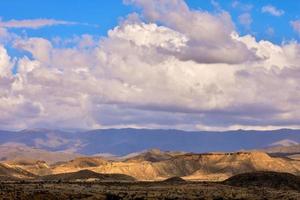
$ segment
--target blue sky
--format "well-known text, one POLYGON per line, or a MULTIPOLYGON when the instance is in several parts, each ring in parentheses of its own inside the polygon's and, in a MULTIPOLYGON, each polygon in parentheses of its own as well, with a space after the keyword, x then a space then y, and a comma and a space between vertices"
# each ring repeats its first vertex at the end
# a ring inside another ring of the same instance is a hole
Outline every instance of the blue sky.
POLYGON ((33 30, 27 30, 29 35, 34 36, 55 37, 53 36, 67 37, 76 34, 83 34, 87 33, 90 34, 105 35, 108 29, 112 28, 117 24, 120 17, 125 16, 133 9, 124 5, 121 0, 106 1, 92 0, 87 1, 79 0, 67 0, 61 1, 57 0, 49 1, 27 0, 29 1, 14 0, 8 1, 1 1, 0 11, 2 15, 2 20, 9 20, 14 19, 18 20, 27 19, 31 19, 46 18, 77 22, 90 25, 84 25, 64 27, 47 27, 43 29, 33 30), (100 27, 92 26, 96 25, 100 27))
MULTIPOLYGON (((130 5, 125 5, 122 0, 103 1, 95 0, 83 1, 85 0, 66 0, 62 1, 56 0, 47 0, 43 1, 35 0, 29 0, 25 1, 19 0, 4 0, 0 2, 0 12, 3 21, 13 20, 34 19, 43 18, 69 21, 82 23, 82 25, 66 26, 58 26, 46 27, 34 30, 27 29, 25 33, 29 36, 36 36, 49 38, 58 36, 61 37, 69 37, 75 35, 87 34, 102 35, 106 35, 107 31, 117 25, 119 20, 132 12, 139 12, 139 10, 130 5)), ((215 13, 217 9, 213 2, 219 4, 221 9, 229 12, 238 30, 242 34, 250 33, 256 36, 258 40, 263 39, 270 40, 277 43, 281 43, 282 41, 294 39, 299 40, 299 34, 294 31, 290 25, 290 21, 300 19, 299 13, 300 7, 299 2, 293 0, 277 1, 264 0, 256 1, 245 0, 237 1, 237 6, 233 6, 235 1, 221 0, 186 0, 191 9, 203 10, 215 13), (284 11, 283 16, 275 17, 261 11, 262 7, 267 5, 271 5, 280 10, 284 11), (244 13, 249 13, 253 21, 248 29, 239 23, 238 16, 244 13), (274 30, 274 33, 271 35, 267 33, 268 28, 274 30), (248 5, 251 9, 246 8, 248 5)), ((14 31, 20 33, 25 30, 13 30, 14 31)))

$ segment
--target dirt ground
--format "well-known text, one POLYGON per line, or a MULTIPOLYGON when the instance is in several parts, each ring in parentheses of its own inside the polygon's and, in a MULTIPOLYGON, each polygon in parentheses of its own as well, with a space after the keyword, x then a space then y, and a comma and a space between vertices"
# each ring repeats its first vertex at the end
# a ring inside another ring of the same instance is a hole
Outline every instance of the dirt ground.
POLYGON ((27 182, 21 181, 23 182, 5 182, 0 183, 0 199, 11 200, 50 200, 55 199, 59 200, 72 199, 85 199, 94 200, 98 199, 117 200, 121 199, 150 200, 167 200, 178 199, 182 200, 186 199, 209 200, 223 200, 227 199, 252 200, 261 199, 300 200, 300 193, 293 190, 281 190, 268 188, 246 187, 236 187, 225 185, 220 183, 190 182, 171 183, 159 182, 105 182, 107 183, 99 182, 27 182))

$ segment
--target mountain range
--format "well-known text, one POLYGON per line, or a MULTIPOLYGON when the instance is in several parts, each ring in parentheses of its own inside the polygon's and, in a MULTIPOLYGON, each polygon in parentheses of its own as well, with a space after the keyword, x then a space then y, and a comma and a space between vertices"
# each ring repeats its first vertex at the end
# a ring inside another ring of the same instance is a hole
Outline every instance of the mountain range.
POLYGON ((169 130, 141 129, 104 129, 85 131, 67 131, 43 129, 31 129, 33 130, 11 131, 0 131, 0 145, 13 146, 19 145, 53 152, 62 152, 70 154, 124 156, 128 154, 140 152, 150 149, 157 148, 164 151, 177 151, 201 153, 208 152, 229 152, 242 150, 263 149, 278 146, 286 146, 300 144, 300 130, 283 129, 268 131, 240 130, 220 132, 196 131, 169 130))
POLYGON ((187 180, 221 181, 235 175, 247 172, 268 171, 285 172, 300 176, 300 131, 286 129, 271 131, 245 131, 241 130, 222 132, 193 132, 174 130, 123 129, 113 129, 73 132, 41 129, 13 131, 0 131, 0 180, 33 179, 51 180, 62 178, 68 180, 81 177, 85 178, 89 177, 93 179, 99 177, 104 180, 120 177, 125 180, 161 180, 173 177, 180 177, 187 180))

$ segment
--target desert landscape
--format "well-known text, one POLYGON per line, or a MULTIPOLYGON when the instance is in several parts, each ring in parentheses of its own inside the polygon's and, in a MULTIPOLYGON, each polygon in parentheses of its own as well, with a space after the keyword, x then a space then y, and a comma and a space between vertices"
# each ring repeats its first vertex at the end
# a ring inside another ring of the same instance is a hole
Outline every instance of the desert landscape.
POLYGON ((134 199, 139 200, 143 199, 148 200, 153 200, 157 199, 161 200, 198 199, 208 200, 239 199, 250 200, 277 199, 296 200, 300 198, 299 183, 299 177, 294 176, 289 174, 261 172, 257 174, 255 173, 243 174, 243 177, 233 177, 227 181, 223 182, 197 182, 185 181, 179 178, 174 178, 159 182, 129 182, 115 181, 111 182, 101 181, 92 182, 78 181, 68 181, 18 182, 0 183, 1 193, 1 199, 50 199, 90 199, 109 200, 124 199, 129 200, 134 199), (253 179, 256 181, 248 181, 253 179))
POLYGON ((0 200, 253 200, 300 200, 300 2, 293 0, 116 0, 4 0, 0 1, 0 200))
POLYGON ((300 199, 300 160, 282 156, 272 156, 265 152, 251 151, 224 153, 204 153, 200 154, 194 153, 163 151, 152 149, 141 153, 117 158, 108 158, 96 156, 80 156, 67 161, 49 162, 38 160, 23 160, 19 158, 12 160, 2 161, 0 165, 0 177, 1 199, 211 199, 215 200, 222 199, 300 199))
POLYGON ((218 200, 223 199, 300 199, 300 162, 299 158, 300 148, 298 141, 299 134, 297 130, 282 130, 262 132, 255 132, 239 131, 219 133, 209 132, 191 132, 156 130, 123 129, 115 130, 96 130, 83 133, 72 133, 42 129, 40 130, 25 130, 17 132, 0 131, 0 137, 8 138, 9 134, 14 136, 5 140, 0 146, 0 198, 9 200, 18 199, 22 200, 37 199, 105 199, 147 199, 151 200, 190 199, 218 200), (174 142, 182 143, 181 148, 202 151, 197 145, 204 145, 203 140, 212 144, 219 138, 224 136, 224 140, 231 140, 234 151, 224 151, 227 147, 218 146, 221 151, 197 153, 180 150, 176 152, 176 147, 169 146, 164 142, 171 137, 174 142), (239 150, 240 140, 247 140, 250 147, 246 150, 239 150), (156 148, 143 150, 150 144, 154 147, 159 146, 161 142, 164 147, 172 150, 163 150, 156 148), (136 144, 136 153, 131 144, 136 144), (120 143, 120 137, 127 142, 120 143), (93 145, 96 139, 99 145, 93 145), (76 146, 80 143, 85 143, 86 145, 76 146), (76 148, 76 152, 67 150, 76 148), (105 141, 111 141, 108 146, 105 141), (256 141, 263 141, 259 145, 256 141), (122 151, 128 154, 117 153, 122 151))

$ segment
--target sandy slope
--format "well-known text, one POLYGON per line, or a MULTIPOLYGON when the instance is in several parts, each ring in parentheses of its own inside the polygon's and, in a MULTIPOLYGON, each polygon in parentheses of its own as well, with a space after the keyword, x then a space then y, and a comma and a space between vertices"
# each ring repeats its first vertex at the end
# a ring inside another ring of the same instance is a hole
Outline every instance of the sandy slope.
MULTIPOLYGON (((259 152, 239 152, 235 153, 220 153, 198 154, 188 154, 175 156, 165 160, 153 162, 145 161, 138 162, 135 160, 132 162, 128 161, 124 162, 116 162, 110 161, 99 163, 99 166, 86 166, 80 169, 89 169, 101 173, 118 173, 132 176, 139 180, 159 180, 174 176, 183 177, 187 179, 208 180, 223 180, 233 175, 246 172, 259 171, 270 171, 287 172, 295 174, 300 174, 300 162, 294 160, 283 158, 277 158, 271 157, 265 153, 259 152)), ((63 165, 57 165, 51 169, 53 174, 59 173, 77 171, 79 170, 78 165, 65 164, 63 165)), ((85 158, 88 162, 90 158, 85 158)))
POLYGON ((31 173, 29 172, 17 167, 13 167, 7 164, 0 163, 0 180, 9 180, 26 179, 30 179, 36 177, 31 173))

